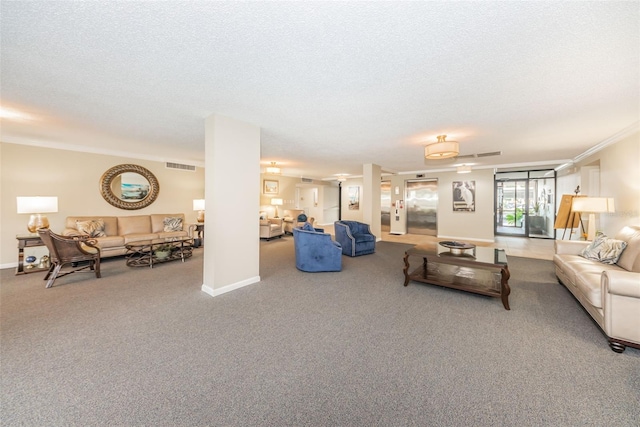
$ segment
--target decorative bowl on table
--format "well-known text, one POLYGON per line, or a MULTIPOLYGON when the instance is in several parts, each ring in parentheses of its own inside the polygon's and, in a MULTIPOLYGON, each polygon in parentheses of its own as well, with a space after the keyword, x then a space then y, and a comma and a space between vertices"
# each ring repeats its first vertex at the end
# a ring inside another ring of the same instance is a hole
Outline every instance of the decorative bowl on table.
POLYGON ((28 255, 25 259, 26 266, 25 267, 26 269, 30 269, 34 268, 34 264, 37 259, 35 256, 31 255, 29 257, 28 255))
POLYGON ((465 253, 465 250, 473 249, 477 246, 465 242, 453 241, 442 241, 438 243, 444 247, 449 249, 451 254, 457 255, 461 255, 465 253))

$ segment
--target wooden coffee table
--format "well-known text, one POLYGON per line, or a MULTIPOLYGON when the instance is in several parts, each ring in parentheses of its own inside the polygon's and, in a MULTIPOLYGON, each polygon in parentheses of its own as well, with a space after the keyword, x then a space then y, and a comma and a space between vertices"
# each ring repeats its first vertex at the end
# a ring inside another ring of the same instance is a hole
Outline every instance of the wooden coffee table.
POLYGON ((184 260, 192 256, 194 244, 194 238, 181 237, 179 238, 167 238, 132 242, 125 245, 127 251, 125 255, 126 259, 126 265, 132 267, 148 267, 153 268, 154 264, 177 260, 184 260), (159 246, 168 244, 172 247, 169 254, 166 258, 158 258, 154 252, 159 246))
POLYGON ((419 245, 407 250, 404 257, 404 286, 408 285, 411 280, 465 291, 497 298, 501 298, 504 308, 510 310, 508 299, 510 292, 508 281, 510 274, 508 267, 506 252, 502 249, 479 247, 457 253, 437 244, 419 245), (409 274, 410 265, 409 261, 410 257, 418 257, 423 259, 420 266, 409 274))

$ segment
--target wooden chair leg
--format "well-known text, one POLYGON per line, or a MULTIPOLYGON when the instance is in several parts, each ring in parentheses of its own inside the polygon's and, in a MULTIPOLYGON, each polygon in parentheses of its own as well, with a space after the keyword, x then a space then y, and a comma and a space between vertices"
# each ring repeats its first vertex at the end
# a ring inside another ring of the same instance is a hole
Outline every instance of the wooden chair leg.
POLYGON ((100 260, 99 258, 95 260, 95 273, 97 278, 99 278, 101 277, 100 266, 100 260))
POLYGON ((50 277, 46 285, 46 288, 50 288, 53 284, 60 271, 62 267, 62 264, 56 264, 50 277))

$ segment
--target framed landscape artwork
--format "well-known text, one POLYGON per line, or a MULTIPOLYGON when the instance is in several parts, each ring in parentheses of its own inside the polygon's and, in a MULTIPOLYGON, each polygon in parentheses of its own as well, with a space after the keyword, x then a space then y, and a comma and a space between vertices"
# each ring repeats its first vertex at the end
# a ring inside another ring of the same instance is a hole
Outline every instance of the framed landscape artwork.
POLYGON ((276 180, 265 180, 267 179, 263 180, 263 194, 270 195, 278 194, 279 192, 279 182, 276 180))

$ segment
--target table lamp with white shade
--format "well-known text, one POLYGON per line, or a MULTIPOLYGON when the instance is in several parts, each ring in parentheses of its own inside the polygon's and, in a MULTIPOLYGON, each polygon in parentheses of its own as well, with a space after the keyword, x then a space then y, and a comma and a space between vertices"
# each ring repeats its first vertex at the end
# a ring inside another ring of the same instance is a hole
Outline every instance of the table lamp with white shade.
POLYGON ((279 218, 278 207, 279 206, 283 205, 283 199, 279 198, 272 198, 271 201, 271 205, 275 206, 275 218, 279 218))
POLYGON ((46 197, 38 196, 22 197, 20 196, 15 199, 17 199, 17 214, 31 214, 27 228, 31 233, 35 233, 38 228, 49 228, 49 220, 43 213, 53 213, 58 212, 58 197, 46 197))
POLYGON ((205 206, 205 199, 194 199, 193 202, 193 209, 194 211, 198 211, 197 221, 200 222, 204 222, 205 206))
POLYGON ((608 212, 609 213, 615 212, 614 199, 612 198, 596 197, 574 197, 572 204, 572 211, 582 213, 589 213, 588 222, 587 240, 593 241, 596 233, 595 214, 608 212))

